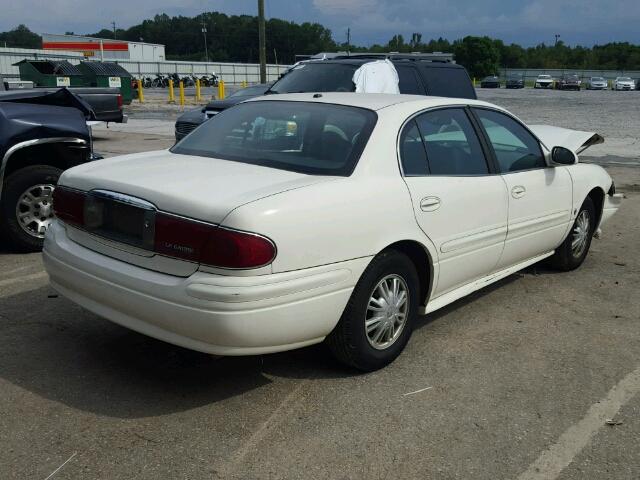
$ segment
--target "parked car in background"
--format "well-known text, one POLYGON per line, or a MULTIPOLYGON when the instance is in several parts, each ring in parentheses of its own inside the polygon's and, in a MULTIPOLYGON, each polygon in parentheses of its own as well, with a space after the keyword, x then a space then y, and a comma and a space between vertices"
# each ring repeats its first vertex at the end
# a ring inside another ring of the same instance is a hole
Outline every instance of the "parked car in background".
POLYGON ((581 88, 581 80, 577 74, 564 74, 556 84, 556 88, 562 90, 574 90, 579 91, 581 88))
POLYGON ((478 100, 408 95, 325 92, 258 97, 235 106, 209 120, 168 151, 148 152, 100 161, 65 171, 54 193, 55 219, 46 235, 43 259, 53 288, 90 311, 133 330, 187 348, 220 355, 253 355, 288 350, 325 341, 336 357, 348 365, 368 372, 392 362, 406 346, 419 314, 432 312, 543 259, 561 271, 578 268, 586 257, 593 236, 623 201, 606 170, 595 164, 578 164, 577 153, 604 140, 597 134, 547 126, 527 126, 504 109, 478 100))
POLYGON ((207 104, 204 108, 200 107, 190 110, 179 116, 175 124, 175 135, 176 141, 179 141, 206 120, 219 113, 227 108, 254 97, 262 95, 268 90, 272 83, 259 84, 238 90, 222 100, 215 100, 207 104))
POLYGON ((586 89, 589 90, 604 90, 608 88, 608 84, 607 80, 603 77, 590 77, 586 84, 586 89))
POLYGON ((500 88, 500 80, 498 76, 488 76, 484 78, 483 78, 480 84, 481 88, 500 88))
POLYGON ((554 83, 553 79, 550 75, 542 74, 541 74, 537 76, 537 77, 534 84, 534 88, 539 89, 544 89, 553 88, 553 83, 554 83))
POLYGON ((635 84, 634 80, 629 77, 617 77, 614 81, 612 86, 612 90, 620 91, 625 90, 635 90, 635 84))
MULTIPOLYGON (((431 59, 428 55, 412 54, 353 54, 351 55, 333 55, 325 59, 311 60, 300 62, 291 68, 264 93, 269 95, 286 93, 323 92, 355 92, 355 85, 352 80, 356 70, 366 63, 387 58, 393 63, 398 74, 400 93, 474 99, 477 98, 474 86, 465 68, 452 62, 431 59)), ((182 138, 212 116, 200 114, 194 109, 185 117, 180 117, 176 123, 176 139, 182 138)), ((223 104, 218 104, 209 110, 214 113, 223 104)))
POLYGON ((52 203, 52 194, 62 170, 91 160, 91 142, 86 120, 91 117, 91 108, 82 100, 64 88, 52 93, 41 90, 32 91, 29 97, 0 101, 0 239, 16 251, 28 252, 41 250, 44 236, 53 216, 52 203))
POLYGON ((509 74, 506 81, 505 87, 509 89, 517 89, 524 88, 525 86, 523 75, 519 74, 509 74))

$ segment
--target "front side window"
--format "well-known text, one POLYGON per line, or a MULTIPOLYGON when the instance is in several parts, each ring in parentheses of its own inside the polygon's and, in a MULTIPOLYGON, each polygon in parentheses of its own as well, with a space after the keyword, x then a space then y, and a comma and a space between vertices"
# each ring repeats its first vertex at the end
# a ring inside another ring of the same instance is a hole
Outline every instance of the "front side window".
POLYGON ((504 114, 490 110, 479 109, 474 110, 486 132, 495 154, 501 173, 519 171, 546 167, 546 163, 539 143, 535 137, 517 121, 504 114))
POLYGON ((354 73, 358 67, 356 65, 333 63, 323 61, 313 62, 303 63, 295 67, 274 84, 270 89, 270 93, 330 92, 355 92, 355 85, 352 80, 354 73))
POLYGON ((278 101, 259 101, 240 104, 222 112, 203 124, 171 149, 172 153, 210 157, 299 172, 309 174, 347 176, 351 174, 368 140, 377 118, 375 112, 360 108, 330 104, 278 101))
POLYGON ((425 90, 420 80, 419 80, 417 72, 415 68, 409 66, 395 65, 399 80, 398 85, 400 93, 404 94, 425 95, 425 90))
POLYGON ((429 168, 432 175, 477 175, 488 174, 488 166, 479 141, 464 109, 458 108, 451 108, 427 112, 418 116, 416 122, 425 146, 429 168))

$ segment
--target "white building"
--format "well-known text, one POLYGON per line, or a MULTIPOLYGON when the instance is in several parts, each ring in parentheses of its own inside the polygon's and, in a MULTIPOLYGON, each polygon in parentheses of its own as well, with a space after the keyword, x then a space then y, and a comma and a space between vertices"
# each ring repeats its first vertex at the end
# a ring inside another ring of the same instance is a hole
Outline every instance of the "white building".
POLYGON ((165 45, 140 42, 131 42, 123 40, 105 39, 74 35, 50 34, 42 34, 42 49, 48 52, 68 51, 80 52, 86 59, 111 61, 116 60, 124 60, 156 62, 165 60, 165 45))

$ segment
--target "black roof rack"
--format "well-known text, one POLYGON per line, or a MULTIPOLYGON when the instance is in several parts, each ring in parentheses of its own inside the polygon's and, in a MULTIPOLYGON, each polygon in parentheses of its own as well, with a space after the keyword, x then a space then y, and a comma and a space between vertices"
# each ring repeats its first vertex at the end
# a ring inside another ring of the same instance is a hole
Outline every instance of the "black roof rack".
POLYGON ((353 53, 346 55, 339 55, 326 60, 351 59, 365 59, 369 58, 374 59, 404 60, 411 61, 426 61, 446 63, 452 63, 452 55, 439 53, 360 53, 353 53))

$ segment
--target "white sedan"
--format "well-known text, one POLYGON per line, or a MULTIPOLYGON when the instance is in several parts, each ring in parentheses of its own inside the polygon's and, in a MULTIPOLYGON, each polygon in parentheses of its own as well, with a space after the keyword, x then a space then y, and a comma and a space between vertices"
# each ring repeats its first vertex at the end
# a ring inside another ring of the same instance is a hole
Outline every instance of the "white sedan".
POLYGON ((224 355, 252 355, 286 350, 326 341, 339 360, 364 371, 380 368, 395 359, 407 344, 417 316, 431 312, 545 258, 559 270, 573 270, 585 260, 594 233, 616 210, 621 201, 608 174, 600 166, 578 163, 576 154, 603 138, 595 134, 544 126, 527 126, 505 110, 485 102, 462 99, 375 94, 325 93, 266 96, 240 104, 214 117, 169 150, 123 156, 82 165, 64 172, 54 194, 55 219, 45 236, 44 259, 53 287, 66 297, 102 317, 152 337, 195 350, 224 355))
POLYGON ((617 91, 624 90, 635 90, 635 82, 632 78, 628 77, 617 77, 613 83, 612 89, 617 91))

